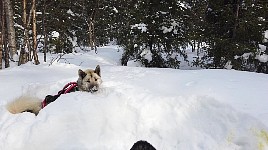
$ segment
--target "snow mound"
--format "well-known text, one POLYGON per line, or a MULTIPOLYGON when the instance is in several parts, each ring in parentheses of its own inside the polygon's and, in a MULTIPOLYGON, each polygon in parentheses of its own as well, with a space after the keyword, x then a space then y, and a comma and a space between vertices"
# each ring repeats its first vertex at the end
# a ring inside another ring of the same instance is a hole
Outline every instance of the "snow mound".
MULTIPOLYGON (((239 149, 248 150, 256 149, 263 150, 268 149, 268 109, 267 93, 268 85, 267 75, 229 70, 183 70, 117 66, 121 54, 115 47, 106 47, 98 50, 98 55, 93 52, 72 54, 65 55, 63 60, 51 63, 44 63, 39 66, 28 64, 0 71, 0 83, 4 88, 0 88, 0 150, 24 149, 35 150, 81 149, 100 150, 129 150, 137 140, 146 140, 159 150, 165 149, 170 150, 184 149, 197 150, 235 150, 239 149), (56 94, 66 83, 77 80, 77 69, 95 68, 98 63, 101 67, 103 84, 97 93, 77 92, 61 95, 57 100, 41 110, 37 116, 31 113, 12 114, 7 111, 6 104, 22 95, 30 95, 42 99, 49 94, 56 94)), ((51 59, 56 56, 52 54, 51 59)))

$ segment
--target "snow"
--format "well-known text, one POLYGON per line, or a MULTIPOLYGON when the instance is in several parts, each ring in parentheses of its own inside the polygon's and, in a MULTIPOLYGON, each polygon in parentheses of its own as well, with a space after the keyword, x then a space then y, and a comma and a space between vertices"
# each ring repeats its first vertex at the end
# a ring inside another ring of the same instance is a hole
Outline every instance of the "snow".
MULTIPOLYGON (((51 61, 37 65, 30 63, 17 67, 8 68, 0 71, 0 81, 2 88, 0 88, 0 150, 7 150, 25 149, 32 150, 82 149, 99 150, 129 150, 137 140, 146 140, 159 150, 176 150, 180 149, 195 150, 268 150, 268 79, 267 74, 262 74, 230 70, 207 69, 201 70, 185 70, 162 68, 149 68, 125 66, 120 66, 119 60, 123 52, 115 46, 98 48, 98 55, 94 52, 66 54, 59 62, 55 61, 50 65, 51 61), (77 69, 95 68, 98 63, 101 67, 103 84, 97 93, 76 92, 63 95, 55 101, 40 111, 38 117, 31 113, 11 114, 5 108, 7 103, 22 95, 31 95, 42 99, 49 94, 56 94, 63 86, 69 82, 77 80, 77 69)), ((47 55, 51 59, 57 55, 47 55)), ((43 56, 39 54, 39 60, 43 56)))
POLYGON ((71 16, 75 16, 75 15, 71 9, 68 9, 67 14, 70 14, 71 16))
POLYGON ((143 23, 139 23, 139 24, 132 25, 131 28, 132 29, 136 28, 140 30, 141 30, 142 33, 147 31, 147 25, 143 23))
POLYGON ((114 6, 113 11, 116 13, 118 13, 118 11, 114 6))
POLYGON ((268 61, 268 55, 267 54, 263 54, 261 55, 257 55, 256 58, 257 59, 261 62, 265 63, 266 62, 268 61))
POLYGON ((173 19, 170 20, 173 22, 170 23, 170 27, 163 26, 159 29, 163 30, 164 35, 165 34, 173 31, 174 34, 177 34, 178 29, 177 31, 176 27, 180 25, 173 19))
POLYGON ((173 26, 170 26, 170 28, 168 28, 164 26, 162 26, 161 31, 162 29, 164 34, 171 32, 173 30, 173 26))
POLYGON ((131 60, 127 62, 127 66, 132 67, 141 67, 144 65, 139 61, 131 60))
POLYGON ((224 68, 228 70, 231 70, 232 68, 232 66, 231 61, 229 61, 225 64, 224 68))
POLYGON ((55 31, 52 32, 52 37, 54 38, 58 38, 59 36, 59 32, 55 31))
POLYGON ((259 44, 260 51, 263 52, 266 50, 266 46, 261 44, 259 44))
POLYGON ((148 62, 152 61, 152 57, 154 57, 152 55, 154 54, 152 54, 150 49, 144 49, 140 55, 142 58, 143 56, 143 58, 148 60, 148 62))
POLYGON ((265 55, 266 47, 267 46, 260 44, 259 45, 259 49, 260 47, 259 54, 256 55, 255 59, 259 60, 258 61, 263 63, 268 62, 268 56, 266 53, 265 55))
POLYGON ((264 33, 264 41, 262 42, 268 42, 268 31, 267 29, 264 33))

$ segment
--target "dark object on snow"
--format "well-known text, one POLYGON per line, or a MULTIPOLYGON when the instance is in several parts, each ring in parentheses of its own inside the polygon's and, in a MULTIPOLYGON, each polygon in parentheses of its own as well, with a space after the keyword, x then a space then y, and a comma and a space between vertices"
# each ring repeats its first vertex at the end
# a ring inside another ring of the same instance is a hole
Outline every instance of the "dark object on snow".
POLYGON ((138 141, 134 144, 130 150, 156 150, 151 144, 146 141, 145 141, 139 140, 141 141, 138 141))
POLYGON ((50 103, 55 101, 60 95, 61 94, 57 95, 53 95, 55 96, 51 95, 48 95, 45 97, 46 105, 50 104, 50 103))

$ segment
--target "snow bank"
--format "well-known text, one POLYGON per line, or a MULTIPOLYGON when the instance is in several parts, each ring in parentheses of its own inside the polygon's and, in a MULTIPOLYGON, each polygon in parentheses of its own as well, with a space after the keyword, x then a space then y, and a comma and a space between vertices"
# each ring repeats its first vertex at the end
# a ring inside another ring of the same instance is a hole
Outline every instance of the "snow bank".
POLYGON ((240 149, 247 150, 258 149, 263 150, 268 148, 267 136, 268 132, 268 103, 267 98, 268 80, 267 75, 229 70, 183 70, 128 67, 117 66, 120 54, 115 47, 99 49, 99 53, 71 54, 64 56, 70 64, 56 62, 49 66, 45 63, 37 66, 29 64, 0 71, 0 82, 4 88, 0 88, 0 149, 6 150, 23 149, 35 150, 58 149, 127 150, 138 140, 147 140, 157 149, 178 150, 176 149, 207 150, 233 150, 240 149), (30 113, 11 114, 5 109, 5 105, 16 97, 25 94, 30 94, 43 99, 48 94, 56 94, 66 83, 77 80, 77 69, 95 68, 96 64, 100 64, 102 73, 103 84, 99 92, 93 94, 84 92, 76 92, 64 95, 41 111, 38 116, 30 113))

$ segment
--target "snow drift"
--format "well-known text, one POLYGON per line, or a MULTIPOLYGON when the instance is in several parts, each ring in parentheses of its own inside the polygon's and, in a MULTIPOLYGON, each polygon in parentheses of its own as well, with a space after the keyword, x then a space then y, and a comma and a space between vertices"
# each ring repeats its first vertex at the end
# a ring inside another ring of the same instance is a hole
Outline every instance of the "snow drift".
POLYGON ((99 53, 71 54, 65 56, 64 62, 55 62, 50 66, 46 63, 36 66, 29 63, 20 67, 16 67, 0 71, 0 82, 3 88, 0 89, 0 149, 6 150, 23 149, 38 150, 75 149, 110 150, 129 150, 137 140, 146 140, 159 150, 175 150, 179 149, 200 150, 235 150, 239 149, 248 150, 258 149, 263 150, 268 149, 268 96, 268 75, 230 70, 183 70, 148 68, 127 67, 117 66, 121 53, 114 47, 99 48, 99 53), (66 83, 77 80, 77 69, 94 68, 97 64, 101 65, 103 85, 97 93, 76 92, 63 95, 44 109, 36 116, 30 113, 12 114, 7 111, 5 105, 20 95, 31 95, 42 99, 49 94, 56 94, 66 83))

